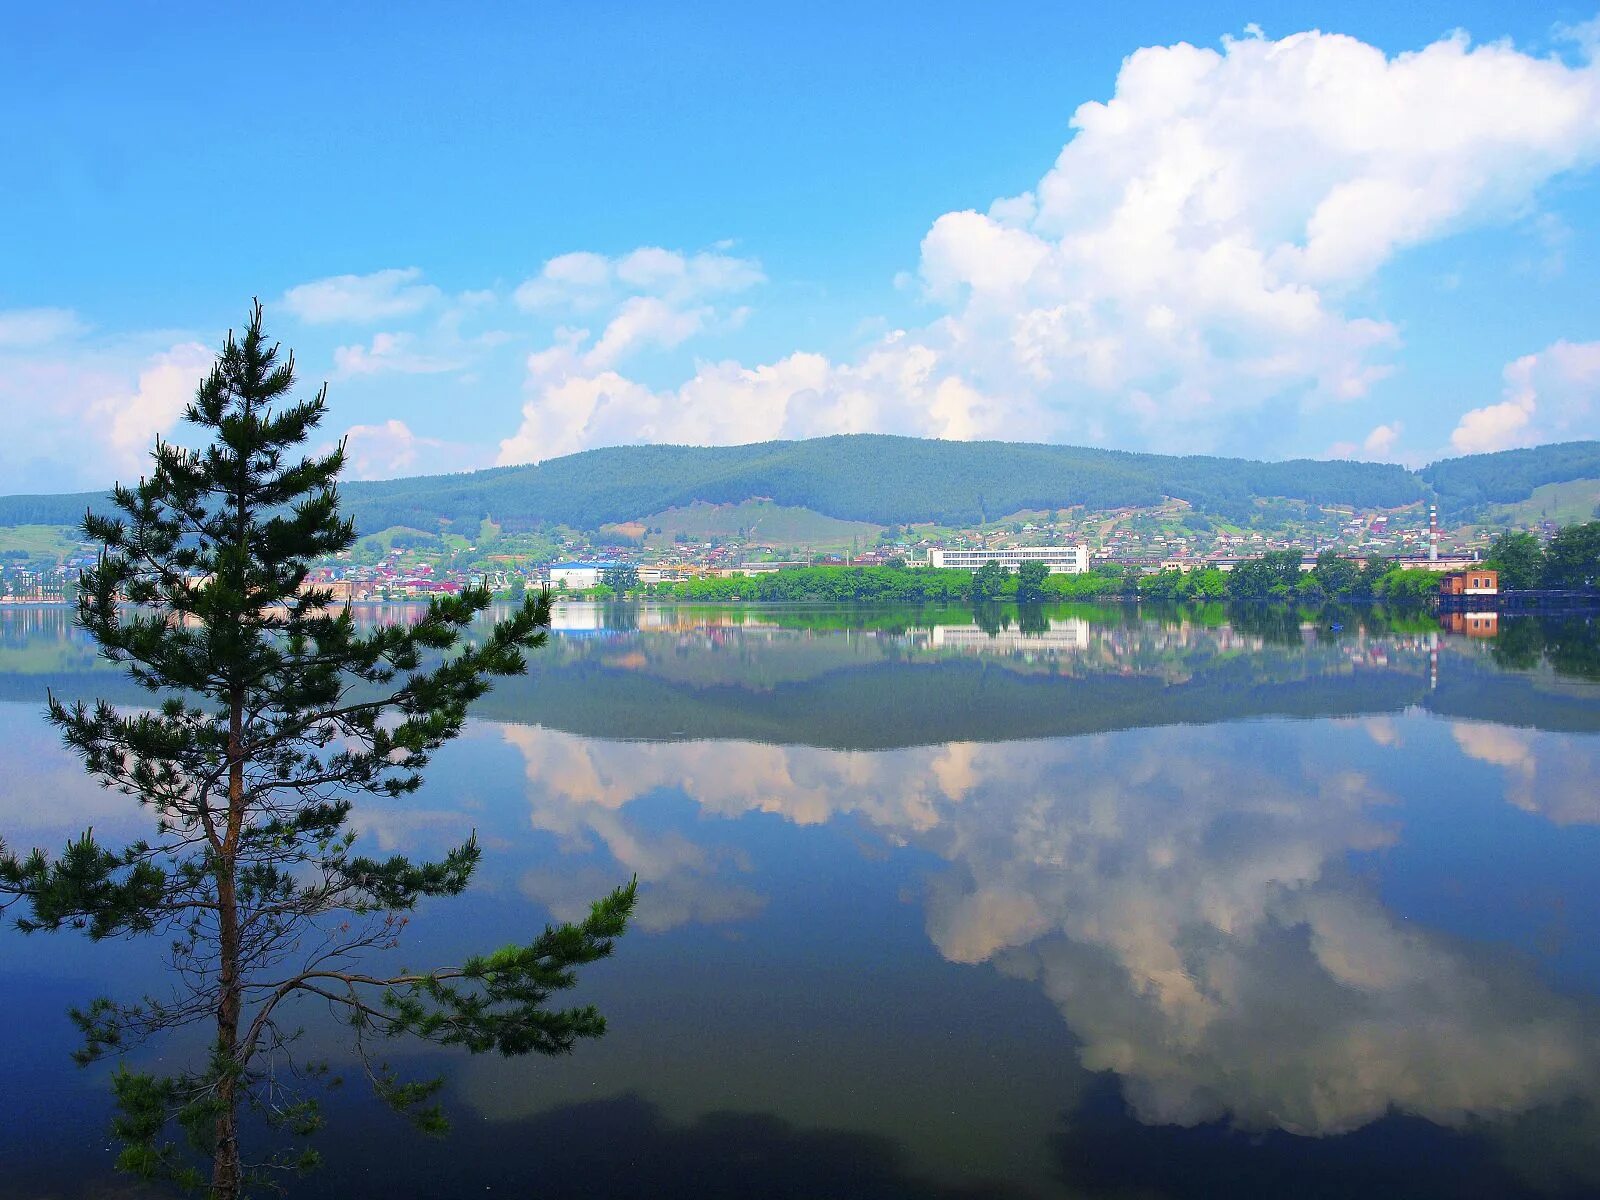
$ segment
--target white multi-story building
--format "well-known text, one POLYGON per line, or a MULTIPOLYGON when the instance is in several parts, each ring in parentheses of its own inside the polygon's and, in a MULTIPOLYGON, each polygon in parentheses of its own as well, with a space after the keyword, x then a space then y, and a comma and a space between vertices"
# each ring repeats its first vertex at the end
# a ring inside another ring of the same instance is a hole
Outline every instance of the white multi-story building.
POLYGON ((956 568, 976 571, 988 562, 994 561, 1013 574, 1024 562, 1040 561, 1046 564, 1051 574, 1083 574, 1089 570, 1089 550, 1086 544, 1074 546, 1045 546, 1011 547, 996 549, 946 549, 934 548, 929 550, 929 565, 936 568, 956 568))

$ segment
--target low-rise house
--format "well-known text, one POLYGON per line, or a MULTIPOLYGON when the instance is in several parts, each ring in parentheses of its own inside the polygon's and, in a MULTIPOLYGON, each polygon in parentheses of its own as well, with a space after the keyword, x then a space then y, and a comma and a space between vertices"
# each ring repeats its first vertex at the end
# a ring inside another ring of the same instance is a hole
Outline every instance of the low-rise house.
POLYGON ((1447 596, 1494 596, 1499 594, 1498 571, 1491 568, 1476 567, 1472 569, 1449 571, 1440 580, 1440 594, 1447 596))

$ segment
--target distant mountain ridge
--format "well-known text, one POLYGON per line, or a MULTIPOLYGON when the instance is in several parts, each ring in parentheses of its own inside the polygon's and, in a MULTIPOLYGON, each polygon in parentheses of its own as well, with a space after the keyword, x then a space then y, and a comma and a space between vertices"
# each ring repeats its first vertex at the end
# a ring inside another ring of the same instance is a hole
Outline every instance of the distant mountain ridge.
MULTIPOLYGON (((342 488, 348 508, 364 533, 399 525, 434 530, 444 521, 472 525, 487 516, 511 531, 545 522, 591 529, 701 502, 724 504, 760 497, 841 519, 893 524, 930 521, 967 525, 1024 510, 1142 507, 1173 497, 1220 517, 1241 518, 1257 497, 1369 509, 1398 507, 1436 496, 1445 515, 1458 519, 1489 503, 1519 500, 1540 484, 1600 476, 1600 442, 1576 442, 1440 461, 1416 472, 1391 464, 1314 460, 1270 462, 1208 456, 1177 456, 1031 443, 936 441, 888 435, 858 434, 727 447, 627 446, 586 451, 532 465, 494 468, 470 473, 348 483, 342 488)), ((0 525, 77 523, 87 507, 104 505, 100 492, 69 495, 0 497, 0 525)))

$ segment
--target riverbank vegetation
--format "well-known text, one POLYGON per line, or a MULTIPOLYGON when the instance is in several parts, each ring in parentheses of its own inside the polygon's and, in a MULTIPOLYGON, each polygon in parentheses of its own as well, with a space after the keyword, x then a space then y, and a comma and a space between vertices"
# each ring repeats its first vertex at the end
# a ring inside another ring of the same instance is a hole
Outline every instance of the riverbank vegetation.
MULTIPOLYGON (((815 566, 757 574, 701 578, 635 588, 619 574, 586 594, 592 598, 609 599, 629 591, 652 598, 704 602, 952 603, 1037 602, 1101 599, 1130 599, 1188 603, 1213 601, 1381 603, 1392 606, 1420 606, 1438 595, 1439 572, 1376 556, 1360 561, 1325 550, 1308 571, 1298 550, 1282 550, 1243 561, 1227 572, 1213 566, 1143 574, 1136 568, 1107 563, 1081 575, 1049 575, 1040 564, 1026 564, 1014 575, 992 561, 976 571, 897 566, 815 566)), ((1599 521, 1560 530, 1545 547, 1532 533, 1506 533, 1496 540, 1485 563, 1500 569, 1506 587, 1585 588, 1600 583, 1600 525, 1599 521)))
MULTIPOLYGON (((637 594, 655 599, 699 602, 822 603, 984 603, 1010 601, 1047 603, 1076 600, 1150 600, 1162 602, 1338 600, 1417 604, 1437 594, 1438 574, 1427 570, 1405 569, 1388 560, 1371 560, 1365 568, 1334 555, 1323 555, 1314 571, 1301 572, 1299 553, 1288 550, 1245 562, 1229 573, 1213 567, 1145 574, 1112 563, 1082 575, 1046 575, 1034 570, 1012 575, 993 562, 976 571, 907 567, 809 567, 754 575, 702 578, 638 588, 637 594)), ((584 594, 597 599, 615 598, 616 590, 601 587, 584 594)))
POLYGON ((1600 587, 1600 520, 1565 527, 1554 534, 1546 545, 1533 534, 1525 532, 1507 532, 1500 535, 1491 546, 1485 560, 1486 565, 1499 569, 1502 588, 1521 590, 1536 589, 1577 590, 1600 587))

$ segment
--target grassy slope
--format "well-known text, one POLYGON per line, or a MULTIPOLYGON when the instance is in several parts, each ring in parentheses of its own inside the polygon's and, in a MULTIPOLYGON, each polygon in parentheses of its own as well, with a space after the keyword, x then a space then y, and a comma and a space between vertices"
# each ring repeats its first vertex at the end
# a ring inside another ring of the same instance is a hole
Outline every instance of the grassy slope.
POLYGON ((52 560, 58 560, 72 554, 78 546, 80 534, 75 526, 59 525, 29 524, 25 525, 0 526, 0 552, 21 551, 33 557, 52 560))
POLYGON ((682 508, 671 509, 642 518, 642 523, 651 530, 660 529, 662 533, 649 535, 648 545, 669 547, 678 533, 696 539, 733 536, 745 531, 748 541, 777 547, 805 545, 820 549, 848 548, 854 539, 865 547, 874 544, 884 526, 868 522, 848 521, 831 517, 803 508, 776 504, 769 500, 749 500, 734 504, 715 505, 698 503, 682 508))
POLYGON ((1529 498, 1539 487, 1549 484, 1600 478, 1600 441, 1562 443, 1444 460, 1423 468, 1417 475, 1436 491, 1442 515, 1451 520, 1481 514, 1490 506, 1515 505, 1529 498))
POLYGON ((415 538, 430 538, 437 536, 420 529, 402 526, 392 526, 363 536, 358 544, 361 549, 374 549, 386 554, 393 549, 396 536, 415 538))
POLYGON ((1491 527, 1503 526, 1520 527, 1547 520, 1563 526, 1595 519, 1600 510, 1600 477, 1547 484, 1536 487, 1528 498, 1512 504, 1492 507, 1486 511, 1481 524, 1491 527))

